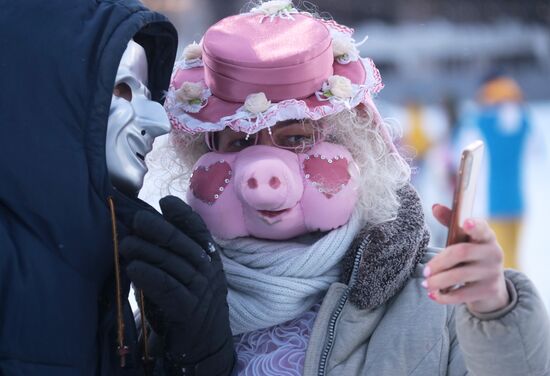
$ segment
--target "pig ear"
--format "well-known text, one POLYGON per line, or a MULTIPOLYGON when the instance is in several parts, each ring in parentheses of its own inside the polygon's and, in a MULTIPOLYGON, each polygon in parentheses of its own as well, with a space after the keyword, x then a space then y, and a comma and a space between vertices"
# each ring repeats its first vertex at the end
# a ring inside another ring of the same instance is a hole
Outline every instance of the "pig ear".
POLYGON ((312 155, 303 161, 303 169, 307 180, 308 180, 322 193, 329 199, 339 192, 349 183, 351 176, 348 170, 349 161, 343 157, 337 156, 330 158, 317 155, 312 155))
POLYGON ((200 166, 196 168, 191 177, 190 182, 190 188, 194 196, 201 201, 212 206, 224 191, 232 176, 232 171, 230 165, 224 161, 219 161, 207 166, 200 166))

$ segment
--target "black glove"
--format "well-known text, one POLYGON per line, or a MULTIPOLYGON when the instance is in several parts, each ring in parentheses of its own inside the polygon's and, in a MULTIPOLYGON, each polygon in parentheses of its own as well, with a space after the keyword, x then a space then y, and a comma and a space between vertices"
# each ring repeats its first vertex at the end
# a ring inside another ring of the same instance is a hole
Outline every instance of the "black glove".
POLYGON ((133 226, 134 234, 125 238, 121 243, 121 253, 128 263, 126 270, 129 277, 137 288, 142 289, 146 298, 146 312, 151 312, 151 324, 157 333, 164 337, 164 368, 170 375, 219 375, 230 374, 235 361, 232 335, 230 330, 227 300, 227 285, 218 248, 201 218, 184 202, 172 195, 159 200, 163 216, 146 211, 140 211, 135 216, 133 226))

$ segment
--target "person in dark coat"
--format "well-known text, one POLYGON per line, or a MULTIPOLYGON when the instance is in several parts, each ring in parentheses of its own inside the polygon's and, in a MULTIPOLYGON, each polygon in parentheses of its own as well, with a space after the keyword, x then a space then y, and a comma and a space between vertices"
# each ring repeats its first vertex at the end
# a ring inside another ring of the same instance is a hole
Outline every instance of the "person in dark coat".
POLYGON ((167 89, 177 46, 177 34, 166 18, 145 8, 136 0, 120 1, 96 0, 52 1, 25 0, 2 3, 0 15, 0 119, 2 157, 0 161, 0 302, 0 375, 110 375, 139 373, 141 368, 135 327, 126 297, 129 289, 129 281, 122 267, 119 282, 124 330, 117 332, 116 297, 113 248, 113 224, 117 229, 119 239, 127 233, 136 212, 142 210, 153 212, 151 207, 127 192, 122 192, 113 185, 108 172, 105 149, 108 120, 117 68, 131 37, 146 51, 148 84, 151 99, 163 103, 163 91, 167 89))

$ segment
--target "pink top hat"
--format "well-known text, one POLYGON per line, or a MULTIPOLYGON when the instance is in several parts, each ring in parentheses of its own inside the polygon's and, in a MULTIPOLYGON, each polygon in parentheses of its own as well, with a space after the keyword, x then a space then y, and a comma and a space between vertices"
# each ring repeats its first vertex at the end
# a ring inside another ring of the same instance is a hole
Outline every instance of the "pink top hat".
POLYGON ((275 0, 266 2, 246 13, 225 18, 208 29, 200 44, 189 45, 176 65, 166 97, 165 105, 174 129, 191 133, 217 131, 229 127, 236 131, 255 133, 280 121, 292 119, 319 119, 362 104, 372 105, 371 96, 383 88, 381 77, 372 60, 361 58, 358 53, 352 30, 333 21, 322 20, 295 9, 290 0, 275 0))

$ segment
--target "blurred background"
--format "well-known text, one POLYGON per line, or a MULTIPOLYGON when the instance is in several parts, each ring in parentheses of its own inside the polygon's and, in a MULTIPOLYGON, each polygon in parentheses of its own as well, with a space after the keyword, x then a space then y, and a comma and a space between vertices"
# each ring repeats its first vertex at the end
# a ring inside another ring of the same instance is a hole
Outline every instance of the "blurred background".
MULTIPOLYGON (((402 134, 402 149, 414 167, 413 182, 423 199, 426 217, 432 232, 432 245, 444 246, 447 230, 434 221, 431 214, 431 204, 439 202, 450 206, 461 149, 473 139, 482 139, 486 146, 484 164, 476 196, 475 214, 489 219, 506 253, 506 264, 524 270, 536 284, 546 304, 550 309, 550 242, 545 238, 550 232, 547 217, 550 212, 550 111, 550 2, 546 0, 470 0, 452 1, 430 0, 318 0, 314 2, 294 1, 295 5, 354 28, 357 42, 368 36, 368 40, 359 47, 362 56, 372 58, 381 72, 386 88, 375 98, 382 116, 402 134)), ((180 51, 189 43, 200 40, 207 27, 222 18, 251 7, 251 2, 240 0, 142 0, 148 7, 167 15, 179 31, 180 51)), ((152 201, 157 190, 153 173, 148 176, 142 197, 152 201)))

